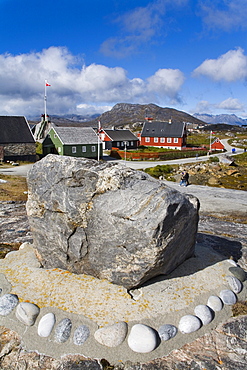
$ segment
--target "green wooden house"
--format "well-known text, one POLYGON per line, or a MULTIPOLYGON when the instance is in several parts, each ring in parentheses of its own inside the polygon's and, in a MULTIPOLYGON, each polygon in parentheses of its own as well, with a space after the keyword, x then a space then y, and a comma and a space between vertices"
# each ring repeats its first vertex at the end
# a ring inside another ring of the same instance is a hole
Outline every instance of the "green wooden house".
POLYGON ((98 137, 93 128, 91 127, 52 127, 42 144, 43 152, 43 156, 51 153, 56 154, 68 156, 79 157, 83 157, 93 159, 98 159, 98 150, 100 158, 102 155, 102 142, 98 141, 98 137))

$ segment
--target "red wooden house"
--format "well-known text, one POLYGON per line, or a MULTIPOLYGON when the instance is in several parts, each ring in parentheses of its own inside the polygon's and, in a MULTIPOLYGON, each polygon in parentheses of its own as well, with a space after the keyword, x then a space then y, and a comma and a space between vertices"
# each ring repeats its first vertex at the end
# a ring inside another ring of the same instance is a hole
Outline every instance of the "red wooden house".
POLYGON ((219 138, 215 138, 215 139, 211 145, 211 150, 220 150, 224 151, 225 149, 224 145, 220 140, 219 138))
POLYGON ((140 138, 140 145, 157 147, 161 148, 174 149, 180 150, 186 146, 186 140, 187 136, 186 129, 186 125, 184 122, 180 122, 171 120, 167 121, 158 121, 148 120, 144 123, 140 138))

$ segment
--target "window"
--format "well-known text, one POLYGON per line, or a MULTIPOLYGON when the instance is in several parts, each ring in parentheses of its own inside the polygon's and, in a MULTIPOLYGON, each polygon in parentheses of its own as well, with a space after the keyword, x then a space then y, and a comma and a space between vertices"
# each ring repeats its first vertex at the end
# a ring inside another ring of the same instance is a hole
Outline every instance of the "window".
POLYGON ((154 143, 158 143, 158 137, 154 137, 154 143))
POLYGON ((178 143, 178 138, 174 138, 174 143, 178 143))
POLYGON ((58 152, 61 153, 61 147, 58 147, 58 152))
POLYGON ((146 137, 145 140, 145 142, 150 142, 150 137, 146 137))
POLYGON ((121 146, 120 145, 119 141, 118 143, 117 141, 117 147, 121 146))
POLYGON ((54 138, 57 138, 57 134, 55 132, 54 134, 54 138))
POLYGON ((72 146, 72 153, 76 153, 76 147, 74 146, 72 146))
POLYGON ((167 143, 171 143, 172 141, 172 139, 171 138, 167 138, 167 143))
POLYGON ((130 146, 134 146, 134 144, 132 140, 130 143, 130 146))
POLYGON ((85 153, 86 151, 86 146, 82 146, 82 152, 85 153))
POLYGON ((165 138, 163 136, 161 139, 160 137, 160 142, 163 143, 165 143, 165 138))
POLYGON ((92 146, 91 149, 92 152, 96 152, 96 147, 94 146, 92 146))

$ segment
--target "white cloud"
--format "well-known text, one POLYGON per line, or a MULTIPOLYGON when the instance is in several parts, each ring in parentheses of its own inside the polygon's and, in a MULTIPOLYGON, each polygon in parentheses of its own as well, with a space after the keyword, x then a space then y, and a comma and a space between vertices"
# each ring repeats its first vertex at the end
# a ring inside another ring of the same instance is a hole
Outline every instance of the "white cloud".
POLYGON ((238 99, 234 98, 228 98, 220 103, 216 106, 218 109, 222 109, 230 111, 243 111, 244 109, 244 105, 241 103, 240 103, 238 99))
POLYGON ((212 104, 210 104, 207 100, 203 100, 199 102, 198 102, 194 110, 194 112, 199 113, 203 113, 208 112, 206 113, 211 113, 212 104))
POLYGON ((87 114, 91 115, 96 114, 101 114, 112 109, 112 106, 108 105, 103 106, 99 105, 82 104, 78 104, 76 108, 77 108, 77 113, 80 114, 87 114))
POLYGON ((43 113, 44 107, 44 82, 47 78, 52 87, 47 87, 47 110, 48 114, 76 113, 80 110, 86 111, 87 104, 89 112, 95 106, 111 106, 119 102, 130 102, 140 103, 150 101, 158 104, 160 100, 169 102, 178 99, 179 92, 184 80, 182 72, 178 70, 166 69, 160 69, 146 80, 138 78, 128 79, 126 70, 120 67, 109 68, 103 65, 92 64, 86 67, 82 61, 71 54, 66 48, 58 47, 51 47, 40 52, 17 55, 4 54, 0 56, 0 114, 38 115, 43 113))
POLYGON ((210 103, 209 101, 205 100, 198 102, 194 110, 193 111, 197 113, 203 113, 207 112, 209 114, 214 114, 218 110, 225 111, 226 113, 233 112, 237 112, 235 111, 241 112, 241 116, 243 114, 244 110, 244 104, 241 103, 238 99, 234 98, 229 98, 217 104, 215 103, 210 103))
POLYGON ((176 99, 179 91, 181 87, 184 82, 184 76, 182 72, 180 70, 176 69, 159 69, 155 74, 147 79, 148 83, 147 87, 150 92, 152 92, 160 94, 160 96, 168 96, 173 99, 174 98, 176 99))
POLYGON ((247 17, 247 0, 204 0, 199 2, 200 9, 200 13, 204 22, 208 28, 217 29, 221 29, 225 31, 229 31, 233 29, 241 28, 245 29, 247 25, 246 21, 247 17))
POLYGON ((247 58, 244 54, 244 50, 240 48, 229 51, 216 59, 208 59, 203 62, 199 67, 195 69, 193 75, 196 76, 203 75, 212 79, 216 81, 224 80, 228 82, 231 82, 244 79, 247 77, 247 58))
MULTIPOLYGON (((165 24, 164 16, 166 12, 167 7, 181 7, 189 1, 187 0, 156 0, 148 3, 147 6, 141 7, 137 7, 114 19, 114 23, 118 25, 121 31, 116 31, 116 35, 110 37, 102 43, 100 50, 104 55, 118 58, 122 58, 130 55, 139 50, 144 45, 150 42, 160 35, 162 29, 165 24)), ((164 37, 164 29, 161 36, 164 37)))

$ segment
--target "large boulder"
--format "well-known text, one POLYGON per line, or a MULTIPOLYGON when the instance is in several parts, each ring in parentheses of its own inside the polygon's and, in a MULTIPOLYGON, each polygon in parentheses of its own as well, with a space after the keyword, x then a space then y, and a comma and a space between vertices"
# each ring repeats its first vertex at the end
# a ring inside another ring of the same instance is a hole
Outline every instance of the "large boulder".
POLYGON ((199 202, 195 197, 183 194, 165 185, 159 181, 140 171, 133 170, 123 165, 55 155, 49 155, 33 165, 27 177, 29 191, 27 205, 27 211, 33 238, 33 242, 42 265, 46 268, 61 268, 78 274, 85 273, 101 279, 105 279, 129 289, 138 286, 149 279, 160 274, 168 274, 186 259, 193 255, 197 230, 199 202))

